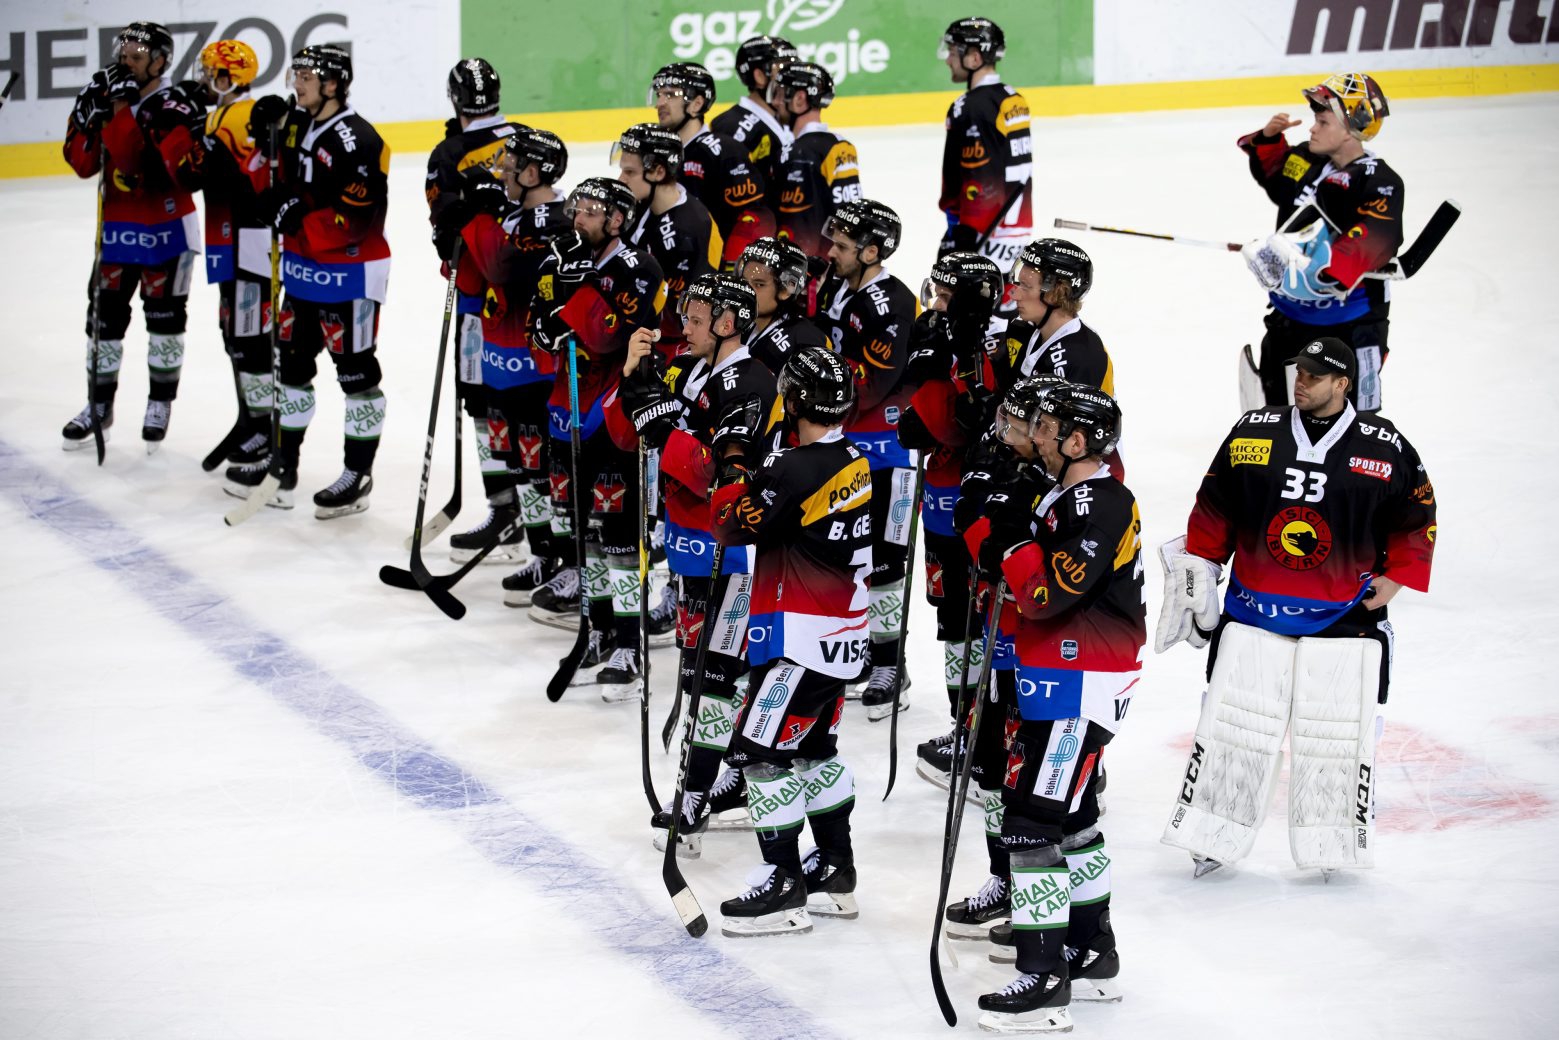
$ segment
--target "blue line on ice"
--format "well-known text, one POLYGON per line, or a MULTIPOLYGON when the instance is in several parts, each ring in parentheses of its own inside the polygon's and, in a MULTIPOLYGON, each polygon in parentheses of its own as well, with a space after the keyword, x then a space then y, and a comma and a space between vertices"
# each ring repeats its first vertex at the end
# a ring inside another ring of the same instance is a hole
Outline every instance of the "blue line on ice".
POLYGON ((459 828, 466 840, 491 862, 525 879, 551 904, 732 1035, 764 1040, 833 1037, 832 1033, 748 969, 720 952, 718 940, 688 938, 669 905, 651 908, 563 838, 545 828, 469 772, 396 724, 383 710, 233 605, 225 594, 196 578, 0 439, 0 490, 147 605, 148 610, 175 624, 236 671, 340 745, 414 805, 459 828))

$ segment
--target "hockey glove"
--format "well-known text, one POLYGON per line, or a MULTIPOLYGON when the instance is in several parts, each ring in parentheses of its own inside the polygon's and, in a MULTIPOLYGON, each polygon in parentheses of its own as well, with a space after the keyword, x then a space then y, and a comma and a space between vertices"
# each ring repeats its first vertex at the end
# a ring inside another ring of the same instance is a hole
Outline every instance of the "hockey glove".
POLYGON ((76 127, 86 133, 95 133, 112 113, 112 107, 105 95, 94 89, 94 85, 90 83, 79 92, 74 105, 71 118, 76 127))
POLYGON ((980 236, 977 230, 969 225, 953 222, 951 216, 948 231, 939 245, 937 255, 938 259, 950 252, 959 251, 974 252, 977 248, 980 236))
POLYGON ((306 211, 302 200, 286 185, 276 185, 261 192, 256 202, 256 214, 264 224, 273 227, 282 235, 295 235, 301 227, 306 211))
POLYGON ((973 439, 990 426, 995 416, 997 402, 994 394, 976 383, 954 397, 954 418, 957 425, 969 438, 973 439))
POLYGON ((111 66, 108 68, 119 68, 124 70, 122 76, 110 76, 105 98, 112 104, 121 102, 127 105, 133 105, 141 99, 141 87, 124 66, 111 66))
POLYGON ((1005 478, 1012 464, 1012 451, 993 437, 988 436, 982 438, 970 451, 965 460, 959 495, 953 511, 954 526, 960 535, 966 533, 985 513, 986 502, 993 489, 1005 478))
POLYGON ((653 377, 643 378, 636 373, 634 377, 624 379, 620 385, 620 397, 625 413, 646 445, 653 448, 663 448, 672 431, 687 412, 684 403, 669 392, 661 380, 653 377))
POLYGON ((595 270, 595 266, 591 248, 579 230, 570 230, 561 234, 551 242, 550 249, 558 265, 554 277, 557 282, 570 286, 577 286, 586 281, 595 270))
POLYGON ((464 173, 461 197, 474 217, 475 213, 488 213, 496 218, 507 210, 510 204, 503 185, 484 168, 477 167, 464 173))
POLYGON ((1187 553, 1184 535, 1160 545, 1159 554, 1164 570, 1164 599, 1155 639, 1155 652, 1162 653, 1182 639, 1197 648, 1205 647, 1219 620, 1220 609, 1216 589, 1223 570, 1218 563, 1187 553))
POLYGON ((536 315, 532 322, 531 333, 531 346, 556 355, 563 339, 572 331, 561 316, 562 307, 547 307, 538 301, 532 306, 532 313, 536 315))
POLYGON ((733 400, 727 404, 716 420, 712 446, 715 458, 725 460, 727 449, 733 447, 740 448, 739 457, 749 461, 755 454, 762 433, 763 405, 758 395, 748 395, 733 400))
POLYGON ((451 117, 445 121, 444 128, 444 133, 445 139, 459 135, 465 131, 458 117, 451 117))
POLYGON ((272 129, 278 130, 287 117, 291 107, 288 101, 277 95, 265 95, 255 101, 250 111, 249 130, 259 151, 268 159, 273 157, 270 152, 270 146, 273 138, 272 129))
POLYGON ((907 407, 901 412, 897 428, 898 441, 903 448, 913 451, 934 451, 943 446, 912 407, 907 407))
POLYGON ((1048 490, 1034 474, 1035 470, 1044 471, 1036 466, 1024 466, 992 488, 986 500, 984 515, 989 518, 993 527, 1003 526, 1030 530, 1036 516, 1036 505, 1048 490))
POLYGON ((1007 556, 1014 550, 1032 541, 1032 535, 1026 528, 993 522, 991 529, 985 540, 981 543, 978 562, 981 572, 988 582, 994 584, 1003 577, 1002 565, 1007 556))

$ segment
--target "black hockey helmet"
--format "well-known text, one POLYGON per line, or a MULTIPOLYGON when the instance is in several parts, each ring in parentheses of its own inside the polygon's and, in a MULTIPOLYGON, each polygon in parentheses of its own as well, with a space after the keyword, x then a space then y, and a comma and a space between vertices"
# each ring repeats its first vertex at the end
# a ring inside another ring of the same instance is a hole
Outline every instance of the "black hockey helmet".
POLYGON ((1034 429, 1039 417, 1045 397, 1055 388, 1066 384, 1066 380, 1057 376, 1046 375, 1022 378, 1012 385, 1001 400, 997 421, 997 436, 1006 444, 1008 428, 1022 436, 1032 439, 1034 429))
POLYGON ((1005 288, 1005 280, 999 268, 990 258, 971 252, 955 251, 946 254, 937 260, 921 289, 921 305, 929 310, 935 302, 937 285, 949 289, 952 294, 947 313, 950 320, 967 320, 984 328, 1002 298, 1005 288))
POLYGON ((761 69, 772 77, 775 64, 796 60, 798 53, 795 45, 782 37, 770 35, 759 35, 743 41, 738 47, 735 58, 736 72, 741 82, 750 90, 758 89, 753 73, 761 69))
POLYGON ((1084 431, 1087 456, 1102 458, 1118 444, 1122 417, 1119 407, 1112 397, 1100 389, 1083 384, 1068 382, 1048 390, 1042 397, 1040 411, 1056 418, 1058 425, 1058 441, 1064 441, 1076 430, 1084 431))
POLYGON ((840 355, 822 346, 810 345, 793 351, 782 367, 777 383, 778 394, 791 412, 799 418, 829 426, 842 424, 853 408, 856 398, 855 380, 849 366, 840 355))
POLYGON ((688 303, 703 302, 709 304, 711 311, 711 324, 717 322, 722 315, 729 312, 735 320, 734 336, 744 338, 754 325, 757 313, 757 298, 751 287, 733 275, 713 272, 700 275, 685 287, 678 299, 677 310, 679 317, 686 318, 688 303))
POLYGON ((974 50, 979 53, 984 64, 993 64, 1004 56, 1005 38, 1002 29, 992 20, 982 17, 967 17, 952 22, 944 32, 938 51, 938 58, 944 60, 957 48, 963 51, 974 50))
POLYGON ((500 79, 494 67, 486 60, 478 57, 460 60, 451 70, 448 77, 447 94, 459 114, 470 117, 493 115, 499 110, 500 79))
POLYGON ((337 100, 344 100, 353 77, 352 57, 344 47, 333 44, 310 44, 294 54, 290 67, 292 71, 312 70, 323 80, 335 80, 338 85, 337 100))
POLYGON ((541 184, 554 184, 567 170, 568 154, 564 142, 555 134, 550 131, 514 124, 516 130, 507 140, 505 148, 516 157, 516 168, 521 171, 532 162, 537 163, 541 184))
POLYGON ((833 240, 837 237, 844 237, 862 250, 871 245, 878 246, 878 262, 885 260, 895 252, 900 242, 902 230, 900 219, 894 210, 882 203, 869 199, 850 200, 839 207, 826 223, 823 234, 826 239, 833 240))
POLYGON ((768 267, 781 287, 795 297, 805 292, 808 280, 808 268, 806 254, 791 242, 770 236, 755 240, 740 253, 736 268, 738 276, 745 277, 744 271, 749 264, 758 264, 768 267))
POLYGON ((1017 281, 1023 267, 1030 267, 1040 275, 1042 291, 1047 292, 1061 279, 1070 283, 1073 299, 1081 302, 1091 287, 1093 276, 1093 266, 1090 258, 1081 248, 1070 242, 1054 238, 1042 238, 1024 246, 1012 271, 1012 281, 1017 281))
POLYGON ((166 62, 171 61, 173 46, 173 38, 168 28, 158 23, 147 21, 135 21, 124 27, 115 38, 115 60, 124 44, 141 45, 152 55, 161 55, 166 62))
POLYGON ((716 99, 716 82, 711 73, 701 64, 690 62, 675 62, 661 67, 653 76, 648 94, 647 104, 655 106, 659 90, 666 89, 676 91, 689 105, 695 98, 703 98, 705 103, 700 114, 706 116, 716 99))
POLYGON ((589 200, 598 201, 608 208, 618 210, 623 216, 622 225, 624 229, 633 222, 637 209, 637 201, 630 188, 618 180, 602 177, 589 177, 579 182, 570 193, 565 206, 565 214, 572 219, 581 201, 589 200))
POLYGON ((652 166, 658 166, 666 170, 669 180, 675 180, 680 175, 682 164, 682 146, 680 138, 676 133, 653 123, 642 123, 628 127, 612 147, 609 156, 609 163, 615 166, 622 154, 637 155, 645 165, 646 174, 652 166))
POLYGON ((812 62, 793 61, 783 65, 773 74, 765 98, 772 107, 783 109, 788 106, 788 99, 798 92, 805 93, 812 108, 821 109, 833 103, 835 90, 833 76, 822 66, 812 62))

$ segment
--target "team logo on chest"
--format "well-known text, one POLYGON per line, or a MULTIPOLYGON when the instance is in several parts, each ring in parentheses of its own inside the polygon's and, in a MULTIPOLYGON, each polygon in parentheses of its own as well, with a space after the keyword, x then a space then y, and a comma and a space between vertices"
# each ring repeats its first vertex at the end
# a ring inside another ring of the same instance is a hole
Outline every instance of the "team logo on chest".
POLYGON ((1266 533, 1266 545, 1272 557, 1285 568, 1298 571, 1306 571, 1320 566, 1329 556, 1332 549, 1333 541, 1329 525, 1316 511, 1303 506, 1292 506, 1279 511, 1269 522, 1266 533))

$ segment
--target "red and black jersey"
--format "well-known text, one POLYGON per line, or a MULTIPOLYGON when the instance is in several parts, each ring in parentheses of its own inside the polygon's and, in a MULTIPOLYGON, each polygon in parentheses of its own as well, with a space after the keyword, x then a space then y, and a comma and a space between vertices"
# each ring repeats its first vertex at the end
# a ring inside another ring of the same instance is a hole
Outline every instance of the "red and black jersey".
POLYGON ((430 209, 430 221, 436 224, 442 211, 459 198, 464 172, 477 167, 496 173, 495 165, 504 153, 507 142, 515 131, 501 114, 474 119, 466 128, 448 134, 430 153, 425 180, 425 197, 430 209))
POLYGON ((308 301, 335 302, 365 298, 383 302, 388 279, 391 252, 384 230, 388 193, 390 150, 373 127, 349 106, 316 123, 305 111, 294 106, 282 131, 281 180, 301 198, 306 212, 298 232, 285 236, 284 281, 289 294, 308 301))
POLYGON ((830 244, 822 235, 828 221, 841 204, 862 198, 856 149, 851 143, 837 136, 822 122, 808 125, 784 150, 779 176, 777 213, 778 237, 789 240, 810 257, 826 258, 830 244))
POLYGON ((1019 251, 1032 235, 1032 148, 1029 107, 1021 94, 997 78, 973 87, 955 100, 947 111, 940 205, 951 224, 964 225, 987 239, 980 253, 992 257, 1004 272, 1015 263, 1019 251))
POLYGON ((868 655, 867 579, 872 567, 871 478, 866 458, 835 428, 813 443, 774 451, 750 478, 719 489, 711 496, 712 529, 722 544, 756 546, 748 630, 749 662, 755 668, 781 658, 836 678, 849 679, 858 674, 868 655))
POLYGON ((1009 362, 1023 377, 1050 375, 1095 387, 1114 396, 1113 364, 1102 340, 1093 329, 1074 317, 1047 339, 1042 339, 1040 329, 1027 321, 1015 320, 1008 326, 1005 343, 1009 362))
POLYGON ((912 466, 909 453, 898 442, 896 430, 900 410, 907 405, 911 393, 902 384, 908 361, 910 336, 919 307, 914 293, 886 270, 880 270, 876 276, 853 292, 844 278, 831 279, 821 288, 818 323, 827 329, 830 340, 855 372, 857 395, 856 408, 844 427, 848 435, 868 456, 872 469, 912 466))
POLYGON ((1370 151, 1341 168, 1311 152, 1307 143, 1291 147, 1283 136, 1267 139, 1259 131, 1240 138, 1237 145, 1248 155, 1251 173, 1278 208, 1276 227, 1283 228, 1298 211, 1312 205, 1324 216, 1333 233, 1331 261, 1321 273, 1350 290, 1347 299, 1325 307, 1273 294, 1273 305, 1295 319, 1310 324, 1333 324, 1369 316, 1384 317, 1389 308, 1387 284, 1379 279, 1360 279, 1391 261, 1403 244, 1404 185, 1399 175, 1370 151))
MULTIPOLYGON (((688 404, 683 427, 672 432, 661 454, 661 472, 665 479, 666 503, 666 549, 668 566, 673 573, 699 577, 709 577, 714 540, 710 527, 709 491, 715 476, 715 464, 709 447, 717 419, 731 402, 751 396, 758 398, 769 415, 768 429, 779 419, 775 375, 743 346, 713 366, 688 354, 676 359, 669 368, 666 381, 674 393, 688 404)), ((746 573, 751 569, 746 549, 735 545, 725 555, 723 567, 726 573, 746 573)))
POLYGON ((772 213, 776 209, 781 156, 791 137, 789 131, 782 127, 773 113, 754 101, 750 96, 745 95, 709 122, 710 129, 733 140, 742 148, 748 159, 763 175, 767 190, 765 200, 772 213))
POLYGON ((768 202, 768 176, 764 167, 750 159, 746 150, 737 141, 706 128, 684 145, 681 184, 709 210, 723 245, 720 266, 732 267, 743 250, 758 238, 772 236, 776 229, 774 214, 768 202))
POLYGON ((760 328, 755 325, 745 342, 754 357, 777 376, 790 354, 798 348, 809 346, 833 347, 827 335, 811 320, 797 310, 785 308, 776 314, 767 326, 760 328))
POLYGON ((682 292, 697 276, 719 270, 723 245, 721 235, 707 207, 684 186, 678 185, 679 201, 663 213, 657 214, 646 203, 632 231, 624 236, 629 243, 655 259, 665 280, 667 294, 661 318, 661 337, 656 348, 669 359, 679 352, 684 341, 677 305, 682 292))
POLYGON ((1360 605, 1373 576, 1381 575, 1420 591, 1428 591, 1436 529, 1434 490, 1417 453, 1390 422, 1373 413, 1357 414, 1350 405, 1329 424, 1307 419, 1294 407, 1246 412, 1221 445, 1198 492, 1188 527, 1186 551, 1218 563, 1234 558, 1224 610, 1234 621, 1287 635, 1316 635, 1360 605))
POLYGON ((486 213, 478 213, 462 231, 465 253, 460 266, 460 275, 474 277, 483 339, 483 384, 500 390, 552 379, 555 361, 547 351, 531 351, 529 344, 530 304, 536 293, 540 269, 552 238, 571 225, 563 213, 564 196, 554 191, 554 199, 536 206, 511 210, 501 221, 486 213))
MULTIPOLYGON (((175 110, 188 105, 168 89, 171 81, 165 77, 156 91, 131 105, 120 107, 93 133, 84 132, 71 119, 63 143, 63 156, 81 179, 104 173, 102 261, 113 264, 157 265, 199 247, 199 227, 191 192, 176 182, 169 168, 177 166, 180 141, 166 140, 167 156, 147 134, 153 123, 181 124, 190 113, 175 110)), ((187 130, 180 140, 188 141, 187 130)))
MULTIPOLYGON (((570 293, 561 315, 574 334, 582 438, 591 437, 607 420, 606 401, 614 399, 631 334, 638 328, 659 329, 667 292, 659 265, 652 255, 616 239, 597 261, 595 275, 570 293)), ((569 367, 567 355, 557 358, 554 387, 548 403, 554 438, 569 439, 569 367)), ((538 297, 551 302, 555 293, 553 274, 557 261, 548 253, 538 284, 538 297)), ((638 438, 626 420, 611 423, 612 440, 625 450, 634 448, 638 438)), ((612 409, 613 418, 621 420, 620 410, 612 409)))

